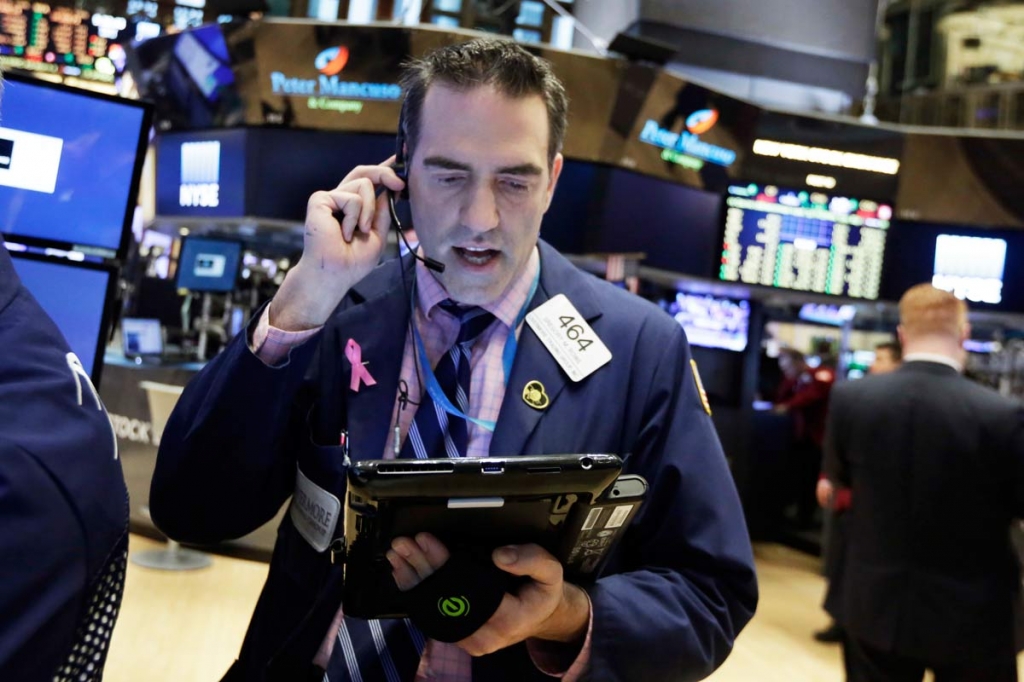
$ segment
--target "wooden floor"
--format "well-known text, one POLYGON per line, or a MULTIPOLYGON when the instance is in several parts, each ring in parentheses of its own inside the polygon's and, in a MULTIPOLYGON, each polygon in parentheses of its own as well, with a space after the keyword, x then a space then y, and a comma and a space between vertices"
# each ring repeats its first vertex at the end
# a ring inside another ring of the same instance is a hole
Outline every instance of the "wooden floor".
MULTIPOLYGON (((105 678, 106 682, 210 682, 218 680, 236 656, 268 567, 264 564, 215 556, 212 567, 190 572, 160 572, 129 564, 122 610, 113 637, 105 678)), ((840 648, 813 642, 810 633, 826 624, 827 618, 819 608, 825 583, 818 574, 816 560, 778 545, 761 545, 756 548, 761 595, 758 613, 741 635, 729 660, 709 679, 718 682, 843 682, 840 648)), ((158 543, 133 535, 131 552, 161 547, 158 543)))

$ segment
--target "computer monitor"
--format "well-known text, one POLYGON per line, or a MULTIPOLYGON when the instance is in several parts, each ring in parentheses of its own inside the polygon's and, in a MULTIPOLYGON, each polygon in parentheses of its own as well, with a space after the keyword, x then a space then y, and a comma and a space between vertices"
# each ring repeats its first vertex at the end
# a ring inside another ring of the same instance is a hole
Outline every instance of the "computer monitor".
POLYGON ((94 385, 99 386, 103 355, 109 331, 111 304, 115 297, 116 271, 110 266, 81 262, 75 262, 32 254, 11 251, 14 268, 24 285, 54 322, 92 379, 94 385))
POLYGON ((123 318, 121 324, 123 353, 127 357, 160 357, 163 353, 164 349, 162 328, 159 319, 135 318, 123 318))
POLYGON ((145 103, 57 85, 6 73, 0 111, 0 231, 7 241, 79 251, 106 258, 125 258, 151 119, 150 107, 145 103))
POLYGON ((856 308, 851 305, 841 305, 818 303, 806 303, 801 306, 798 314, 799 318, 810 322, 841 327, 852 321, 856 313, 856 308))
POLYGON ((663 306, 685 330, 690 345, 740 352, 745 350, 748 342, 750 309, 749 301, 704 294, 678 292, 672 301, 664 302, 663 306))
POLYGON ((1007 239, 946 233, 936 237, 932 284, 938 288, 952 292, 960 298, 975 302, 998 304, 1003 300, 1003 284, 1007 252, 1007 239))
MULTIPOLYGON (((604 168, 599 172, 590 191, 596 194, 588 222, 587 239, 592 251, 610 253, 640 252, 645 253, 644 266, 701 277, 713 277, 712 255, 717 254, 720 235, 721 195, 681 184, 618 168, 604 168)), ((566 218, 578 226, 581 218, 570 216, 566 218)))
POLYGON ((890 205, 869 200, 827 194, 817 190, 796 190, 754 183, 730 185, 727 191, 724 228, 719 271, 720 280, 801 291, 873 300, 879 298, 886 239, 893 210, 890 205))
POLYGON ((177 285, 179 289, 186 289, 196 292, 229 292, 234 289, 242 254, 242 242, 202 237, 188 237, 184 241, 179 259, 177 275, 177 285))
POLYGON ((896 221, 890 231, 890 242, 886 258, 886 268, 882 291, 884 299, 897 300, 913 285, 929 282, 938 288, 950 291, 967 302, 972 309, 1024 313, 1024 287, 1019 278, 1012 275, 1024 265, 1024 234, 1014 229, 997 229, 974 226, 896 221))

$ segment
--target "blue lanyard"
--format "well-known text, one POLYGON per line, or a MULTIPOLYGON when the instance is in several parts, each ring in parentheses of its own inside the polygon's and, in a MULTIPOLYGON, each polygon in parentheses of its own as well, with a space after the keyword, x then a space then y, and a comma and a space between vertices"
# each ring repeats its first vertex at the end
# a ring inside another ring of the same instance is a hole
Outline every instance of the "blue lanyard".
MULTIPOLYGON (((415 324, 414 313, 411 319, 414 341, 424 377, 424 384, 427 391, 433 401, 449 414, 466 420, 492 432, 496 429, 496 422, 470 417, 453 405, 440 386, 429 362, 423 342, 415 324)), ((517 348, 516 331, 525 318, 528 307, 536 292, 539 282, 540 271, 538 265, 538 272, 533 281, 525 302, 517 315, 508 335, 503 352, 502 358, 505 383, 507 385, 517 348)), ((415 286, 411 297, 413 306, 416 304, 415 286)))

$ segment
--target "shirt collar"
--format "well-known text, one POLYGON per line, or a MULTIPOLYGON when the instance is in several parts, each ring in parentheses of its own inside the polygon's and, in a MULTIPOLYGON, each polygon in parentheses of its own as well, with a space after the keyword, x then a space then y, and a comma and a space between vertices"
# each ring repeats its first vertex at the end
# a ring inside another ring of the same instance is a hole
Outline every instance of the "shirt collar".
MULTIPOLYGON (((525 303, 534 279, 539 271, 540 265, 538 249, 535 245, 525 267, 518 277, 514 278, 504 293, 493 300, 480 306, 492 314, 510 329, 525 303)), ((449 295, 443 286, 421 261, 416 261, 417 304, 428 320, 432 318, 433 313, 440 303, 448 299, 449 295)))
POLYGON ((907 354, 903 357, 904 362, 931 362, 945 365, 954 369, 959 373, 963 372, 964 368, 961 363, 946 355, 935 353, 920 352, 907 354))

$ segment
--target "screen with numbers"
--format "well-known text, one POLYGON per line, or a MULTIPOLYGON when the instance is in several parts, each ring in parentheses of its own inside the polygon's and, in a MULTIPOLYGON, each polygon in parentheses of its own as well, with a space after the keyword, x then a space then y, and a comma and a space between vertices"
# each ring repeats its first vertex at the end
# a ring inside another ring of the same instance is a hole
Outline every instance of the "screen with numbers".
POLYGON ((795 190, 751 183, 729 186, 726 198, 725 226, 719 273, 720 280, 848 297, 875 300, 879 295, 886 236, 893 213, 890 205, 869 200, 827 194, 816 190, 795 190))

